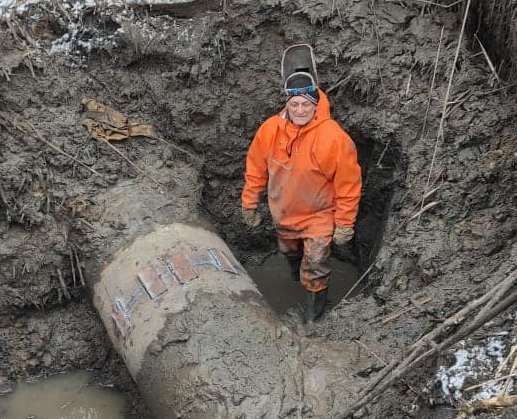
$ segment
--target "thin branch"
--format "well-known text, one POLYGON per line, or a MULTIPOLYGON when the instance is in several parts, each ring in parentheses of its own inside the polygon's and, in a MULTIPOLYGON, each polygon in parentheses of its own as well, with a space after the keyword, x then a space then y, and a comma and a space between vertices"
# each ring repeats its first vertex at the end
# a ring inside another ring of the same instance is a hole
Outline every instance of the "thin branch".
POLYGON ((199 157, 182 147, 172 143, 168 141, 163 138, 157 136, 153 136, 151 137, 147 137, 145 138, 150 138, 158 140, 164 143, 178 151, 179 151, 187 155, 193 159, 194 161, 199 160, 199 157))
POLYGON ((337 416, 338 419, 345 419, 366 404, 379 396, 397 380, 420 364, 424 360, 437 353, 452 346, 485 324, 497 315, 503 312, 517 301, 517 290, 512 291, 504 300, 492 305, 500 295, 500 291, 510 284, 514 287, 517 281, 517 271, 513 271, 509 276, 492 288, 484 295, 470 302, 458 312, 448 318, 438 327, 418 340, 404 352, 406 356, 402 355, 399 359, 395 360, 379 372, 378 376, 359 395, 357 401, 350 406, 344 413, 337 416), (472 312, 487 302, 492 308, 480 318, 476 317, 474 321, 470 320, 472 312), (449 328, 454 327, 462 323, 461 327, 455 329, 453 333, 438 344, 435 340, 449 332, 449 328))
MULTIPOLYGON (((36 138, 54 150, 63 155, 69 158, 84 167, 92 173, 101 177, 103 177, 101 174, 90 167, 83 162, 79 160, 62 150, 61 149, 45 139, 43 137, 40 133, 30 121, 26 121, 27 125, 36 133, 36 138)), ((24 132, 20 128, 16 125, 17 128, 22 132, 24 132)))
POLYGON ((384 365, 385 365, 389 364, 384 360, 377 354, 372 350, 365 344, 359 340, 358 339, 354 339, 354 342, 363 347, 368 353, 374 357, 384 365))
POLYGON ((514 83, 500 88, 494 89, 489 91, 476 93, 477 97, 489 95, 501 91, 517 86, 517 83, 514 83))
POLYGON ((368 274, 371 270, 373 267, 375 263, 375 260, 368 268, 355 283, 348 291, 343 298, 343 300, 345 300, 362 281, 368 274))
POLYGON ((80 279, 81 284, 84 288, 86 285, 85 280, 83 275, 81 267, 81 263, 79 259, 77 251, 74 246, 73 251, 75 258, 76 264, 78 271, 80 279))
POLYGON ((516 377, 517 373, 513 373, 508 375, 486 381, 482 383, 468 387, 462 390, 465 391, 471 391, 475 389, 480 388, 487 384, 491 384, 511 378, 516 377))
POLYGON ((420 218, 421 215, 426 211, 432 208, 440 203, 440 201, 432 201, 421 208, 417 213, 410 217, 408 221, 411 221, 416 218, 420 218))
POLYGON ((487 62, 489 66, 489 67, 497 81, 500 83, 500 79, 494 65, 493 64, 486 50, 477 35, 478 34, 474 34, 475 37, 478 43, 487 62))
POLYGON ((154 182, 161 188, 163 185, 151 176, 141 169, 127 157, 119 150, 107 140, 106 139, 102 139, 99 141, 101 141, 107 145, 121 157, 137 171, 137 172, 150 179, 154 182))
POLYGON ((71 270, 73 277, 73 285, 75 289, 76 287, 76 275, 75 270, 73 253, 71 248, 69 248, 69 257, 71 265, 71 270))
POLYGON ((443 36, 444 30, 444 26, 442 26, 438 47, 435 60, 432 78, 428 96, 428 101, 424 118, 421 137, 420 139, 422 140, 424 139, 427 125, 427 121, 432 99, 432 96, 434 89, 436 77, 438 64, 440 55, 443 36))
POLYGON ((440 3, 432 2, 434 1, 424 0, 412 0, 422 3, 432 5, 447 9, 452 7, 463 2, 465 0, 458 0, 448 5, 444 5, 440 3))
POLYGON ((60 285, 67 300, 71 300, 71 296, 64 281, 61 270, 59 269, 57 269, 58 277, 60 285))
MULTIPOLYGON (((429 186, 437 154, 439 144, 443 137, 443 129, 446 116, 448 103, 455 71, 456 65, 461 47, 466 24, 467 18, 470 10, 471 0, 468 0, 465 10, 465 12, 459 37, 454 59, 450 75, 447 89, 443 104, 442 113, 434 148, 431 164, 428 175, 426 185, 424 189, 424 195, 427 193, 429 186)), ((424 204, 424 199, 422 199, 421 205, 422 209, 424 204)))
POLYGON ((406 308, 395 313, 383 319, 381 323, 384 325, 396 319, 402 315, 413 310, 413 308, 414 310, 416 305, 420 305, 425 304, 433 300, 429 297, 424 297, 426 298, 423 298, 419 301, 414 301, 418 303, 413 306, 407 307, 406 308))
POLYGON ((327 89, 326 93, 329 94, 340 86, 345 83, 347 83, 351 80, 351 76, 349 75, 348 77, 342 78, 332 86, 328 89, 327 89))
MULTIPOLYGON (((503 390, 503 396, 507 394, 509 392, 510 388, 511 381, 512 381, 510 377, 508 377, 503 390)), ((509 374, 512 376, 517 368, 517 357, 514 357, 514 360, 511 368, 509 374)), ((514 346, 513 345, 512 350, 515 350, 516 346, 514 346)))
POLYGON ((373 21, 373 26, 376 37, 377 45, 377 66, 381 87, 384 95, 385 93, 386 95, 386 91, 383 79, 381 67, 381 55, 380 57, 381 52, 380 37, 378 30, 378 23, 377 16, 375 10, 374 4, 374 0, 372 0, 371 7, 372 13, 374 18, 373 21))

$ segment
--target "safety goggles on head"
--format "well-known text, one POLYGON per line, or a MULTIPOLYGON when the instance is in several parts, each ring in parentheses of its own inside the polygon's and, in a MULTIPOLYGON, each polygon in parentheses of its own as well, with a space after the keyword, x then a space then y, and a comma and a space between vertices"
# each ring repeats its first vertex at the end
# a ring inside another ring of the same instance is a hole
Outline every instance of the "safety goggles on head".
POLYGON ((308 87, 298 88, 286 88, 285 91, 288 97, 303 95, 309 93, 313 93, 318 89, 314 86, 306 86, 308 87))
POLYGON ((284 86, 284 91, 288 97, 296 96, 313 93, 317 91, 317 85, 314 79, 310 73, 304 72, 295 72, 288 77, 285 81, 284 86), (302 87, 289 87, 293 85, 293 84, 298 85, 301 83, 306 85, 302 87))

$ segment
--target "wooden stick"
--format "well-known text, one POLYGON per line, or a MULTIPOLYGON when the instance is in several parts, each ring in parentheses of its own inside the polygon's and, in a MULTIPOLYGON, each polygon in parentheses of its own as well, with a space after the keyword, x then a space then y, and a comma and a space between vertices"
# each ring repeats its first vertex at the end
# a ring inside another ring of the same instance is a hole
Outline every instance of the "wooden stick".
MULTIPOLYGON (((410 306, 394 314, 389 316, 382 320, 382 324, 385 324, 391 321, 396 319, 402 315, 415 309, 417 307, 413 306, 410 306)), ((419 301, 417 303, 421 305, 430 302, 432 299, 430 297, 426 297, 419 301)))
POLYGON ((147 177, 154 182, 161 188, 163 185, 151 176, 141 169, 127 157, 119 150, 107 140, 105 139, 100 139, 100 141, 101 141, 107 145, 121 157, 129 164, 139 173, 145 177, 147 177))
POLYGON ((351 80, 351 76, 349 75, 348 77, 342 78, 332 86, 328 89, 327 89, 326 93, 329 94, 340 86, 345 83, 347 83, 351 80))
POLYGON ((440 189, 442 185, 440 185, 432 189, 426 193, 424 195, 424 199, 426 199, 428 198, 440 189))
POLYGON ((388 363, 381 358, 372 350, 365 344, 359 340, 355 338, 354 342, 355 342, 361 346, 369 353, 378 360, 384 365, 388 365, 388 363))
MULTIPOLYGON (((517 368, 517 357, 514 357, 514 361, 510 370, 509 374, 512 376, 517 368)), ((509 390, 510 382, 511 384, 511 380, 509 377, 507 381, 505 384, 503 391, 503 396, 507 394, 509 390)), ((514 353, 517 348, 517 346, 513 346, 512 349, 512 353, 514 353)))
POLYGON ((439 344, 435 344, 431 350, 421 355, 413 361, 411 363, 408 368, 415 366, 423 360, 434 354, 439 352, 442 350, 450 347, 476 330, 494 317, 507 309, 511 305, 517 301, 517 289, 508 297, 493 308, 493 309, 486 313, 484 317, 475 322, 465 325, 456 332, 439 344))
POLYGON ((426 4, 432 5, 447 9, 448 8, 450 8, 458 4, 463 2, 465 0, 458 0, 448 5, 444 5, 440 3, 432 2, 434 1, 424 0, 412 0, 415 1, 420 2, 426 4))
POLYGON ((468 324, 463 327, 452 336, 448 338, 439 345, 438 349, 441 349, 445 347, 449 347, 453 344, 467 336, 490 320, 498 314, 502 312, 517 301, 517 290, 516 290, 485 314, 482 318, 479 318, 476 322, 472 322, 468 324))
POLYGON ((517 301, 517 289, 504 300, 493 306, 491 310, 485 313, 483 317, 461 328, 439 344, 435 343, 434 339, 446 332, 449 327, 465 320, 470 312, 485 302, 493 299, 501 288, 506 286, 508 282, 516 283, 513 273, 483 296, 470 302, 467 306, 454 315, 445 320, 442 325, 415 342, 409 349, 409 354, 404 358, 392 362, 380 372, 378 377, 360 394, 357 401, 336 419, 344 419, 348 417, 367 403, 376 398, 386 390, 396 380, 414 368, 427 358, 444 349, 450 347, 506 309, 517 301), (430 346, 432 347, 426 350, 430 346))
POLYGON ((416 213, 412 216, 410 217, 408 221, 412 221, 414 219, 421 216, 423 213, 432 208, 440 203, 440 201, 432 201, 424 206, 416 213))
POLYGON ((517 373, 513 373, 508 375, 493 379, 485 381, 485 382, 475 385, 463 389, 463 391, 471 391, 484 386, 484 385, 491 384, 508 379, 512 378, 517 376, 517 373))
POLYGON ((410 88, 412 77, 412 70, 410 70, 407 83, 406 85, 406 89, 404 95, 406 97, 408 97, 409 96, 410 88))
POLYGON ((476 96, 481 97, 479 96, 484 96, 499 92, 500 91, 504 90, 517 86, 517 83, 515 83, 499 88, 490 90, 490 91, 476 93, 476 96))
POLYGON ((431 341, 435 339, 450 327, 456 326, 464 321, 470 313, 491 299, 492 297, 498 290, 509 282, 515 282, 512 273, 509 277, 499 283, 482 296, 476 299, 471 301, 463 308, 455 314, 446 319, 441 325, 423 337, 410 348, 414 349, 421 341, 431 341))
POLYGON ((439 42, 436 55, 431 83, 429 90, 426 111, 424 116, 424 120, 422 128, 422 132, 420 137, 420 141, 424 139, 426 135, 427 121, 430 108, 432 100, 432 95, 434 91, 436 77, 438 64, 440 55, 443 36, 444 30, 444 26, 442 26, 439 42))
MULTIPOLYGON (((442 138, 443 140, 443 132, 445 119, 447 112, 447 108, 456 66, 460 51, 468 15, 470 10, 471 0, 467 0, 467 4, 465 10, 460 33, 454 59, 449 78, 446 94, 443 102, 442 113, 440 120, 437 136, 434 147, 433 154, 424 192, 424 196, 428 190, 438 150, 438 146, 442 138)), ((424 205, 424 199, 421 200, 421 209, 424 205)))
POLYGON ((480 311, 475 318, 474 322, 478 320, 485 315, 485 313, 489 311, 497 302, 499 302, 508 291, 508 290, 514 286, 517 279, 517 273, 515 272, 509 275, 508 281, 501 283, 494 295, 494 296, 480 311))
POLYGON ((71 265, 71 269, 73 277, 73 283, 74 289, 76 286, 76 277, 74 264, 74 260, 71 248, 69 248, 69 257, 71 265))
POLYGON ((7 196, 4 190, 1 183, 0 185, 0 198, 2 202, 3 202, 6 207, 8 207, 8 203, 7 196))
POLYGON ((378 24, 376 12, 375 13, 374 1, 372 1, 371 6, 370 5, 374 19, 373 20, 373 26, 376 37, 377 45, 377 68, 381 86, 384 96, 386 93, 386 91, 383 79, 381 65, 381 61, 380 52, 381 48, 380 43, 380 37, 378 29, 378 24))
MULTIPOLYGON (((83 162, 75 158, 50 142, 43 138, 43 137, 40 133, 34 126, 30 121, 26 121, 27 125, 36 133, 36 138, 54 150, 63 155, 69 158, 84 167, 92 173, 101 177, 104 176, 90 167, 83 162)), ((23 132, 17 125, 16 127, 22 132, 23 132)))
POLYGON ((64 281, 62 274, 60 269, 57 269, 58 276, 61 287, 65 296, 67 300, 71 300, 71 296, 64 281))
POLYGON ((391 143, 393 137, 391 136, 390 136, 383 149, 376 164, 377 169, 378 168, 382 168, 381 162, 391 143))
POLYGON ((74 246, 73 251, 75 257, 76 263, 80 279, 81 284, 84 288, 86 286, 82 271, 81 267, 80 262, 77 251, 76 250, 74 246))
POLYGON ((345 295, 343 298, 343 300, 347 300, 346 299, 353 291, 362 280, 366 277, 373 267, 375 263, 374 261, 368 268, 354 284, 345 295))
POLYGON ((79 217, 74 218, 78 220, 90 228, 95 231, 96 229, 92 224, 84 219, 83 219, 79 217))
POLYGON ((498 377, 504 369, 509 361, 512 357, 517 349, 517 345, 513 345, 515 346, 512 346, 510 351, 507 357, 501 362, 496 371, 496 377, 498 377))
POLYGON ((498 396, 491 398, 487 400, 477 400, 469 403, 461 408, 459 413, 456 417, 456 419, 465 419, 470 418, 474 415, 476 411, 494 409, 494 410, 506 407, 510 407, 517 404, 517 395, 513 395, 509 396, 498 396))
POLYGON ((474 35, 479 45, 488 64, 490 69, 497 80, 500 84, 500 79, 496 70, 486 50, 478 37, 476 33, 474 35))
POLYGON ((190 152, 184 148, 168 141, 163 138, 156 136, 152 136, 154 137, 149 137, 147 138, 152 138, 163 142, 169 146, 185 154, 186 154, 194 160, 199 160, 199 157, 190 152))

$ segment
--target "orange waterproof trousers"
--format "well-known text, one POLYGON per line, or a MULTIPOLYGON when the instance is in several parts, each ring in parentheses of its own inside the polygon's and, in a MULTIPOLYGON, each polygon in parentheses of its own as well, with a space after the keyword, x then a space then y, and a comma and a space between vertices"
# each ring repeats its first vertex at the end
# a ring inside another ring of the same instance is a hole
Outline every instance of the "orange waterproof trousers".
POLYGON ((311 238, 290 239, 279 236, 278 241, 279 249, 287 258, 290 264, 294 263, 301 258, 300 275, 300 280, 303 287, 310 292, 318 292, 328 288, 328 283, 331 271, 328 261, 330 254, 330 247, 332 240, 332 236, 327 236, 311 238))

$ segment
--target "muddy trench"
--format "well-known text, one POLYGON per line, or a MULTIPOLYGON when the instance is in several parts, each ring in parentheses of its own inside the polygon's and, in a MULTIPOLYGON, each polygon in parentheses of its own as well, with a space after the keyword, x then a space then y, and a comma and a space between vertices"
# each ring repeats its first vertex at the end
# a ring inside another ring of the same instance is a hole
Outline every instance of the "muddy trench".
MULTIPOLYGON (((515 144, 515 90, 508 67, 497 81, 474 37, 483 8, 480 4, 469 22, 456 67, 442 140, 436 141, 464 9, 423 6, 414 1, 281 1, 202 2, 189 8, 86 7, 59 7, 53 2, 39 2, 0 18, 0 418, 3 394, 10 394, 18 381, 78 370, 93 370, 93 382, 113 386, 128 397, 124 418, 152 418, 120 355, 115 350, 92 303, 92 288, 116 251, 161 226, 181 222, 217 232, 256 281, 264 297, 293 331, 302 327, 296 315, 302 296, 286 279, 267 205, 259 207, 266 221, 251 232, 240 220, 240 197, 246 151, 260 122, 281 109, 284 99, 279 85, 281 52, 292 43, 307 42, 315 47, 322 89, 329 91, 333 116, 355 141, 365 185, 352 245, 333 249, 336 267, 329 310, 320 322, 313 341, 346 346, 351 358, 342 365, 350 374, 333 390, 352 400, 386 363, 443 320, 516 269, 517 154, 515 144), (156 138, 136 137, 114 142, 115 150, 90 136, 81 122, 85 116, 81 100, 90 97, 156 129, 156 138), (362 274, 364 278, 347 300, 341 298, 362 274)), ((444 391, 442 370, 456 363, 452 349, 428 361, 391 387, 359 416, 370 418, 454 418, 462 403, 474 396, 444 391)), ((515 310, 514 306, 461 345, 468 349, 500 335, 501 357, 507 357, 514 342, 515 310)), ((491 369, 469 377, 473 384, 491 378, 497 365, 490 364, 491 369)), ((496 413, 481 413, 474 417, 515 417, 515 407, 496 413)), ((307 410, 302 417, 320 417, 307 410)))

